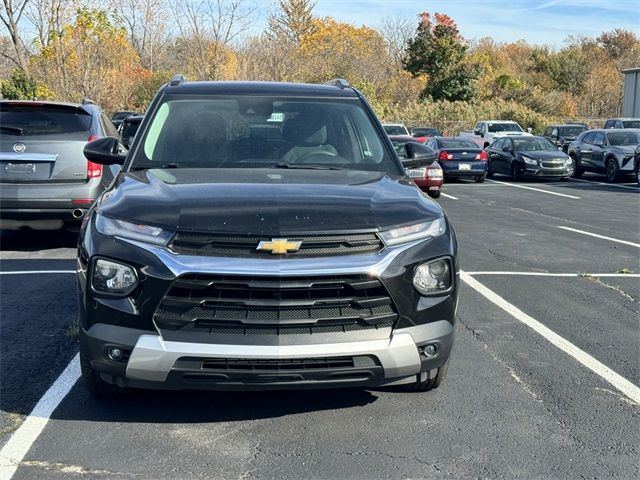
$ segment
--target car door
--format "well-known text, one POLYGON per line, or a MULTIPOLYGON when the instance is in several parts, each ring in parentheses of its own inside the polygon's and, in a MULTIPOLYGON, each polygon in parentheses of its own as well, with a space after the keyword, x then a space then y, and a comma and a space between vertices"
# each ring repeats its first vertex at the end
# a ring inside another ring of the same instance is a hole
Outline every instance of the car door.
POLYGON ((596 169, 604 169, 605 167, 604 163, 605 159, 604 159, 607 146, 607 142, 606 137, 603 132, 596 132, 592 144, 592 149, 590 163, 591 166, 596 169))
POLYGON ((593 168, 591 157, 593 150, 592 142, 595 136, 595 132, 591 132, 584 136, 582 141, 577 147, 575 151, 575 157, 580 166, 584 168, 593 168))
POLYGON ((501 150, 500 162, 501 172, 510 176, 511 172, 511 168, 512 164, 515 159, 515 152, 513 143, 510 138, 504 138, 503 146, 501 150))
POLYGON ((495 141, 492 145, 487 148, 487 151, 489 159, 489 167, 492 173, 501 173, 500 166, 500 161, 501 145, 504 144, 505 139, 503 138, 495 141))

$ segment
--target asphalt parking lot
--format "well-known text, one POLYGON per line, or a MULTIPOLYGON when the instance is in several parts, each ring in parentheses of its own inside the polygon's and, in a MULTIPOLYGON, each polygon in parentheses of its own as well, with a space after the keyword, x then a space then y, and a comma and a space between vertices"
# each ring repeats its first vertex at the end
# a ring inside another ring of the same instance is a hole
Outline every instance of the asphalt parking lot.
POLYGON ((640 306, 640 190, 632 183, 605 184, 600 176, 585 175, 584 181, 556 182, 528 181, 515 184, 500 176, 483 184, 461 182, 446 184, 439 201, 455 225, 461 250, 463 274, 456 339, 448 376, 442 387, 428 393, 408 393, 392 389, 232 393, 196 392, 141 392, 116 400, 96 400, 80 382, 73 325, 76 309, 74 269, 75 237, 70 233, 2 232, 0 259, 0 375, 0 478, 268 478, 638 478, 640 474, 640 306))

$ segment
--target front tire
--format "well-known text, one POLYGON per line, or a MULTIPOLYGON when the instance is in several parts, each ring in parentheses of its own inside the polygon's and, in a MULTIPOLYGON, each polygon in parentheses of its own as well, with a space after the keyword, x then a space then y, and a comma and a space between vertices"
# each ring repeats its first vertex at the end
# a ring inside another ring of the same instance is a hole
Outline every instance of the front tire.
POLYGON ((522 172, 518 165, 516 163, 512 163, 511 168, 511 179, 514 181, 521 181, 522 179, 522 172))
POLYGON ((440 190, 436 190, 438 191, 429 191, 428 194, 430 197, 435 198, 439 198, 441 194, 440 190))
POLYGON ((579 166, 577 161, 573 155, 570 155, 571 160, 572 158, 574 172, 572 176, 574 178, 579 178, 584 174, 584 170, 583 168, 579 166))
POLYGON ((86 386, 86 387, 91 394, 98 397, 113 397, 121 395, 127 390, 114 384, 106 382, 100 377, 100 373, 98 372, 92 367, 88 350, 81 339, 80 344, 80 362, 82 377, 86 386))
POLYGON ((618 179, 619 175, 619 168, 617 160, 611 158, 606 161, 606 176, 608 182, 614 182, 618 179))
MULTIPOLYGON (((414 383, 405 385, 404 387, 406 391, 417 392, 424 392, 429 391, 441 385, 445 378, 447 373, 449 361, 448 359, 447 362, 441 367, 437 369, 437 373, 431 378, 427 378, 427 380, 420 382, 418 381, 414 383)), ((426 374, 429 375, 429 372, 426 374)))
POLYGON ((485 175, 481 175, 476 177, 475 178, 475 182, 478 183, 483 183, 485 180, 485 175))

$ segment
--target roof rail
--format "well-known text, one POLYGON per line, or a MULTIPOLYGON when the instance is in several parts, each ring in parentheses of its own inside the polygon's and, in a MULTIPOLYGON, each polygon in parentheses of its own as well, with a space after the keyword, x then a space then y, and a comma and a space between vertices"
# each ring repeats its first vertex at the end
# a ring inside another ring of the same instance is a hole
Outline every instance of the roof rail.
POLYGON ((350 85, 347 80, 338 78, 325 82, 325 85, 331 85, 337 87, 341 89, 349 88, 351 86, 350 85))
POLYGON ((83 98, 81 102, 82 105, 96 105, 98 104, 94 101, 88 98, 83 98))
POLYGON ((186 79, 183 75, 180 74, 175 74, 170 82, 170 86, 178 86, 187 80, 186 79))

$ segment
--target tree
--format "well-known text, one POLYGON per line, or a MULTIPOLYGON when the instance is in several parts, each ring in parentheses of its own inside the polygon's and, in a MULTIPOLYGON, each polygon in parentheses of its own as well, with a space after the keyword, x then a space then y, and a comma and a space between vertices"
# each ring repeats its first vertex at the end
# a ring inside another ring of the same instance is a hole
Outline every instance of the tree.
POLYGON ((434 23, 429 13, 422 13, 415 37, 409 40, 403 67, 415 77, 422 75, 428 75, 427 85, 422 93, 422 97, 430 97, 435 100, 443 99, 451 101, 461 100, 467 101, 475 98, 475 87, 474 83, 476 76, 475 68, 465 63, 465 57, 467 49, 455 23, 447 15, 436 13, 434 23))
POLYGON ((0 97, 3 98, 13 100, 31 100, 37 97, 37 83, 34 78, 30 76, 22 69, 16 68, 13 72, 10 79, 5 81, 0 81, 0 97))
POLYGON ((617 28, 612 31, 602 33, 597 39, 598 43, 602 46, 610 58, 617 60, 621 58, 640 43, 640 39, 631 31, 621 29, 617 28))
POLYGON ((76 0, 29 0, 29 5, 25 12, 25 16, 32 26, 36 37, 34 41, 38 47, 42 48, 47 46, 51 38, 61 34, 64 25, 72 22, 78 5, 76 0))
POLYGON ((409 41, 412 37, 415 30, 413 17, 404 15, 384 18, 377 29, 380 34, 383 38, 385 42, 388 54, 392 61, 391 66, 394 72, 399 74, 403 69, 403 61, 406 49, 409 41))
POLYGON ((307 0, 278 0, 279 11, 273 14, 268 17, 268 36, 284 38, 298 44, 303 36, 312 33, 316 27, 312 11, 315 6, 315 1, 307 0))
POLYGON ((3 0, 3 6, 0 10, 0 19, 7 30, 12 44, 14 56, 5 51, 2 52, 2 55, 11 60, 18 67, 23 70, 27 69, 26 53, 27 49, 19 31, 19 27, 21 19, 30 0, 3 0))

